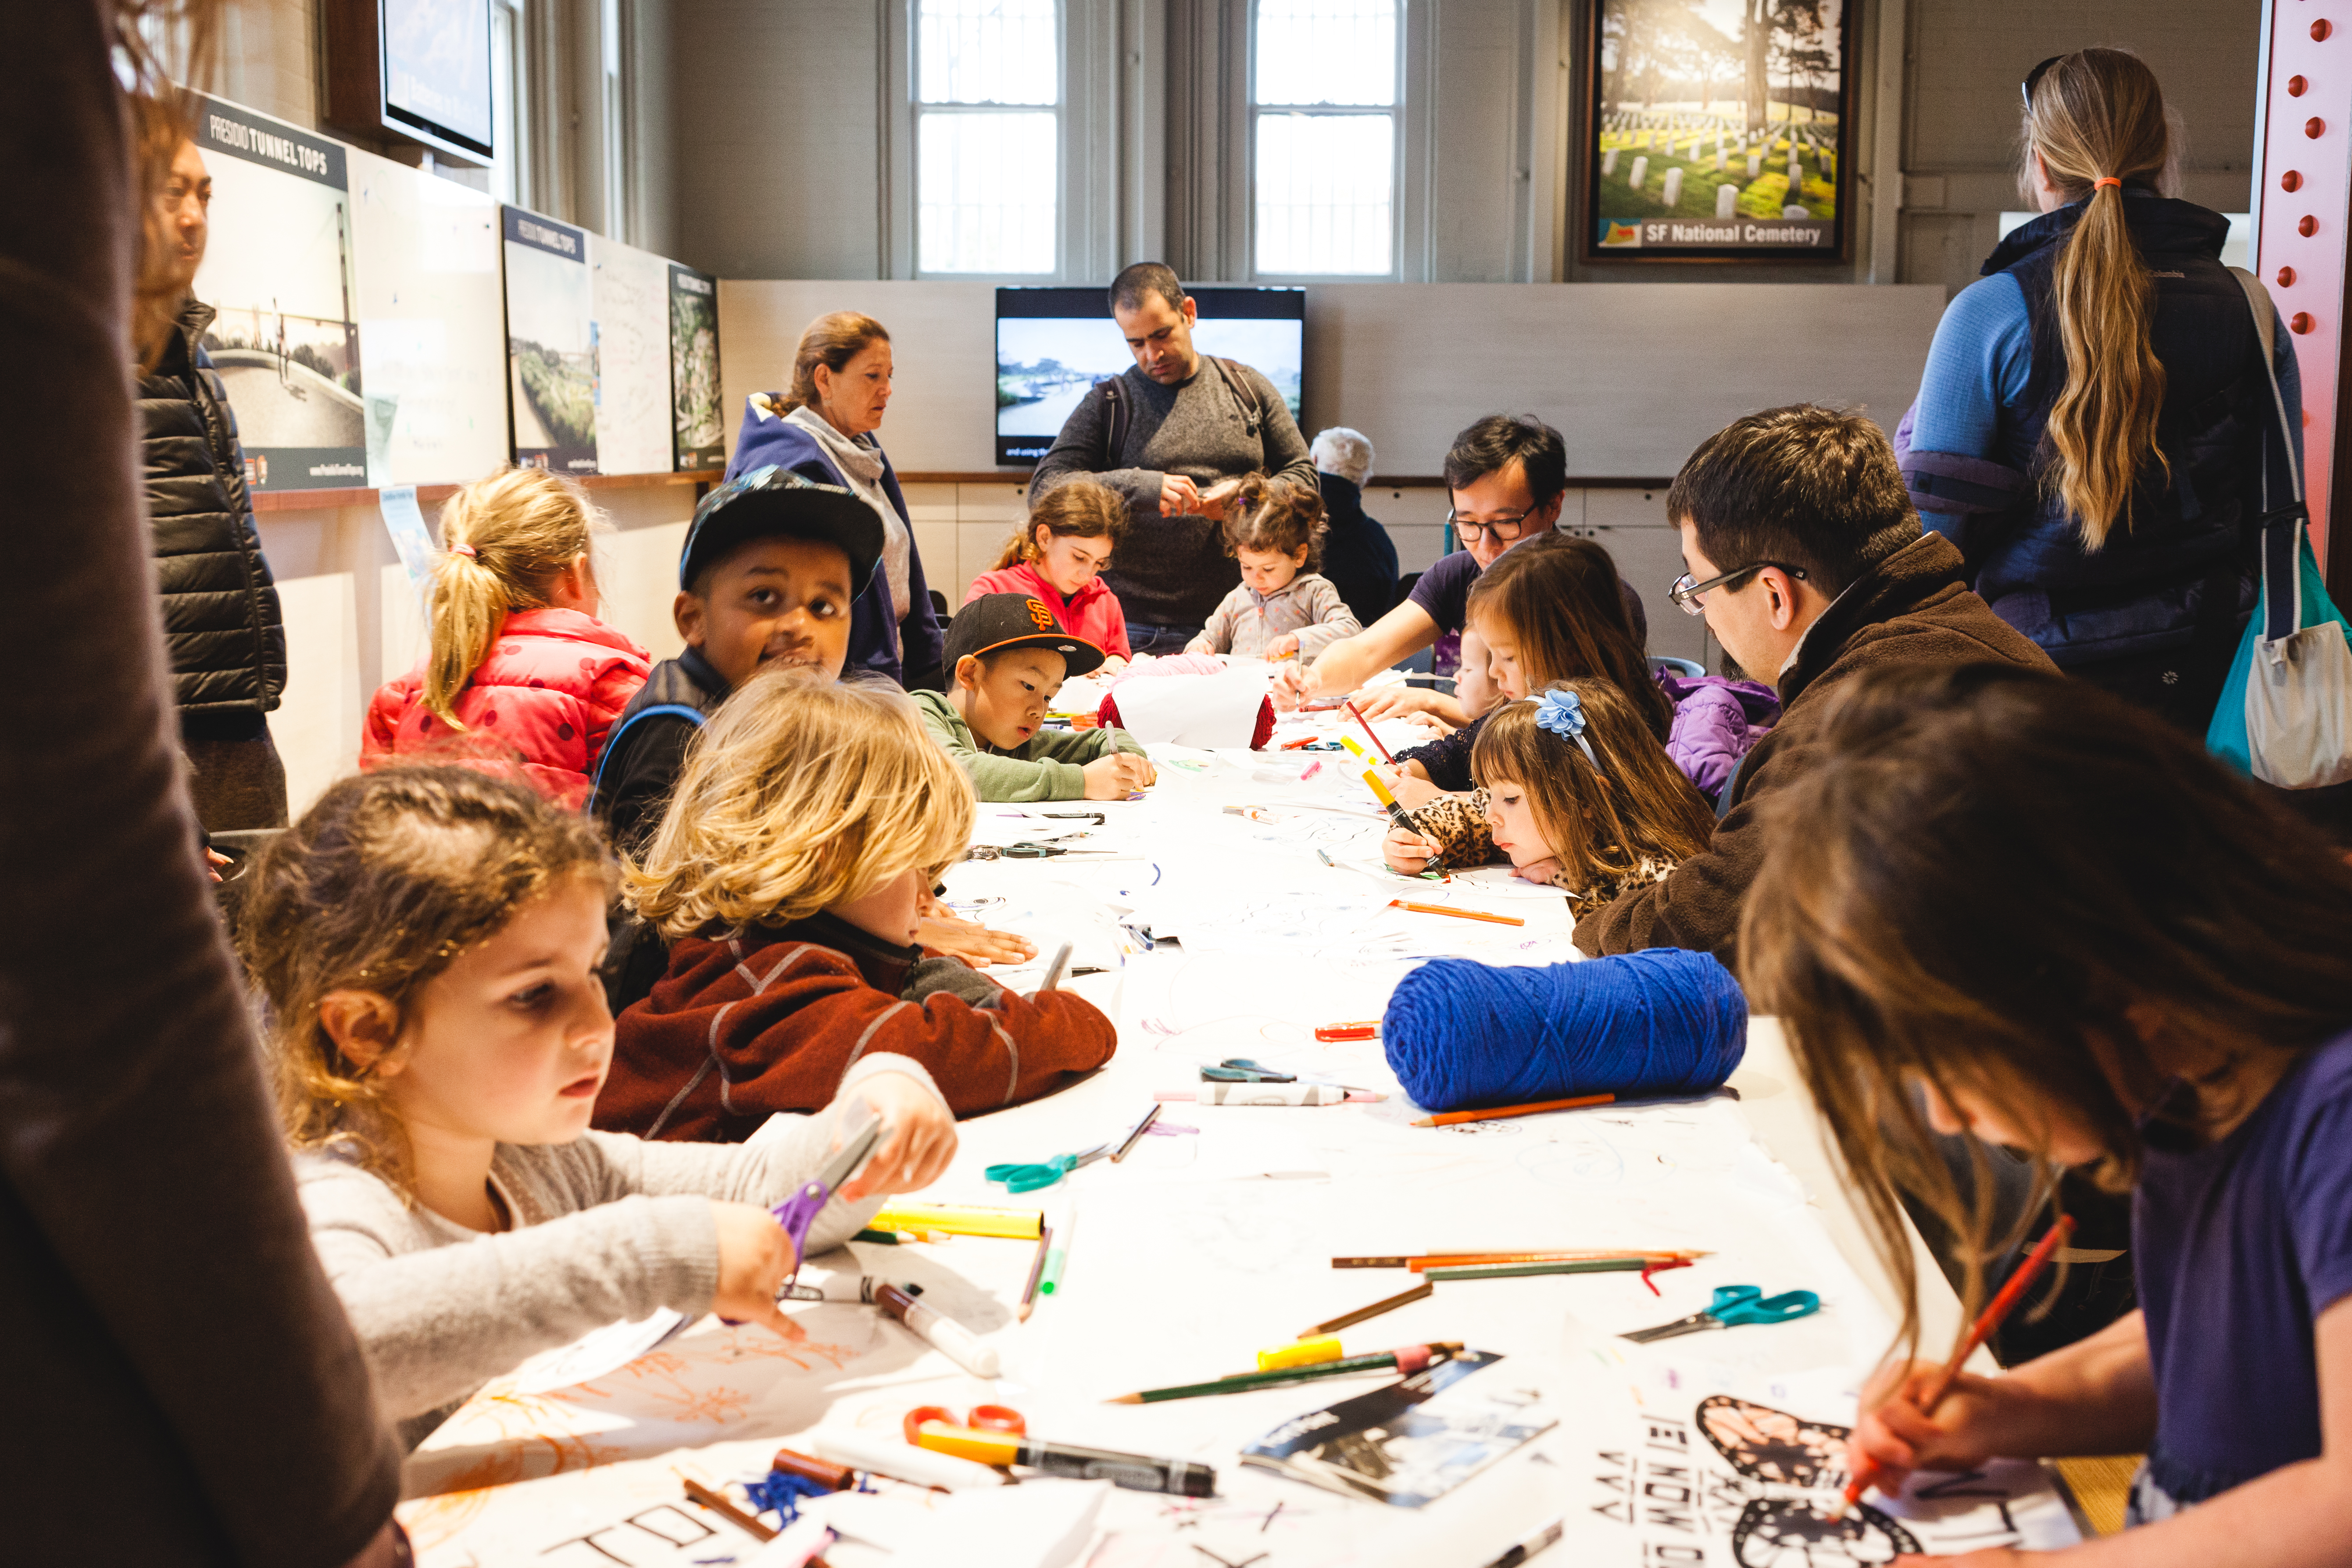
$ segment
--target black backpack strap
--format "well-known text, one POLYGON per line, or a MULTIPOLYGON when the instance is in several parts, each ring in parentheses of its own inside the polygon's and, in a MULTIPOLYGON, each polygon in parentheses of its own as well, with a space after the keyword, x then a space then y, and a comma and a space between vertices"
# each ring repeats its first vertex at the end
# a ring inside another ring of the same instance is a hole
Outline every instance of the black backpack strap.
POLYGON ((1118 377, 1114 376, 1100 384, 1108 411, 1107 439, 1102 459, 1097 471, 1109 471, 1120 466, 1120 458, 1129 430, 1130 418, 1129 399, 1123 395, 1118 377))
POLYGON ((605 772, 624 736, 642 721, 657 716, 682 717, 698 730, 707 725, 708 718, 700 710, 682 704, 660 703, 650 705, 627 717, 608 737, 593 781, 590 800, 601 795, 605 772))
POLYGON ((1265 409, 1257 397, 1255 389, 1237 363, 1216 356, 1203 356, 1216 368, 1229 393, 1244 411, 1247 433, 1255 437, 1261 436, 1267 422, 1265 409))

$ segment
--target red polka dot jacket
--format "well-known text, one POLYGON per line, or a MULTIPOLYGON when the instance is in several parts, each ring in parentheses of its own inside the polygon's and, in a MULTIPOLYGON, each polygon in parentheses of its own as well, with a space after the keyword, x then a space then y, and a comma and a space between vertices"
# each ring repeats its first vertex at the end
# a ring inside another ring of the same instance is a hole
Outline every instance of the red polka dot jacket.
POLYGON ((423 667, 381 687, 370 705, 360 759, 363 769, 391 763, 462 761, 500 771, 514 771, 542 794, 562 805, 578 807, 588 794, 596 763, 614 721, 651 672, 649 655, 619 631, 577 610, 541 608, 510 614, 480 667, 452 705, 465 730, 456 731, 422 705, 423 667))

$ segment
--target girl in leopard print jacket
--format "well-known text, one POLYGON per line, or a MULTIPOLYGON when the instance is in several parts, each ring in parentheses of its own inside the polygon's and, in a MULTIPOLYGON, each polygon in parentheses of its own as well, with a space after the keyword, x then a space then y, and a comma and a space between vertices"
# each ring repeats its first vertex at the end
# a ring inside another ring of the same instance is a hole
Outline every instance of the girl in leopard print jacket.
POLYGON ((1657 881, 1707 842, 1713 824, 1704 800, 1666 753, 1640 712, 1613 681, 1588 678, 1558 682, 1534 699, 1507 702, 1492 712, 1477 738, 1471 763, 1476 788, 1469 796, 1443 795, 1411 813, 1415 831, 1392 830, 1384 847, 1388 864, 1400 871, 1422 871, 1433 850, 1445 867, 1462 868, 1507 858, 1521 878, 1561 888, 1581 909, 1600 907, 1632 887, 1657 881))

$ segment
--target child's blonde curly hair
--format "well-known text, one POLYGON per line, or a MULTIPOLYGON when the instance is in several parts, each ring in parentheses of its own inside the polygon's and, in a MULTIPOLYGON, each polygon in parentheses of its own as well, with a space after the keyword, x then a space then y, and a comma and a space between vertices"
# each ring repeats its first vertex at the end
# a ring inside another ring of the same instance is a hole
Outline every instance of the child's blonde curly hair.
POLYGON ((739 688, 692 744, 667 812, 639 860, 623 869, 625 897, 641 916, 672 942, 711 926, 731 931, 785 924, 860 898, 910 868, 930 881, 968 849, 975 814, 971 784, 923 730, 911 700, 883 682, 825 683, 793 671, 772 671, 739 688))

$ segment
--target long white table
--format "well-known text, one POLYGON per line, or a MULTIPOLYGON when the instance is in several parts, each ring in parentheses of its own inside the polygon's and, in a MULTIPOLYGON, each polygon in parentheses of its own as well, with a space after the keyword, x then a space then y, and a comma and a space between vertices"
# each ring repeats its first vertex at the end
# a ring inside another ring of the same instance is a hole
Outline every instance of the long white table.
MULTIPOLYGON (((1450 1128, 1416 1128, 1377 1043, 1318 1045, 1316 1025, 1378 1017, 1396 980, 1429 955, 1544 964, 1573 959, 1567 900, 1492 873, 1404 884, 1374 869, 1381 826, 1347 752, 1193 752, 1160 747, 1160 783, 1143 802, 982 808, 982 843, 1087 829, 1048 812, 1103 811, 1105 824, 1067 847, 1111 849, 1117 858, 970 861, 950 875, 950 900, 1103 972, 1067 982, 1118 1020, 1120 1050, 1107 1068, 1042 1101, 966 1121, 953 1170, 923 1199, 1042 1205, 1070 1249, 1063 1285, 1024 1323, 1015 1314, 1033 1247, 978 1237, 895 1247, 858 1243, 826 1265, 908 1281, 1001 1350, 1004 1375, 984 1384, 864 1306, 799 1308, 807 1344, 707 1321, 647 1354, 564 1387, 544 1371, 487 1388, 411 1459, 404 1516, 428 1563, 749 1563, 751 1542, 681 1497, 682 1476, 717 1486, 765 1470, 769 1453, 822 1426, 893 1434, 912 1405, 1013 1405, 1040 1436, 1213 1464, 1220 1495, 1204 1502, 1115 1491, 1101 1504, 1091 1565, 1485 1563, 1551 1518, 1566 1520, 1559 1563, 1798 1564, 1874 1560, 1911 1542, 1933 1551, 2072 1540, 2074 1524, 2038 1468, 2011 1466, 1879 1509, 1859 1534, 1819 1525, 1811 1489, 1721 1447, 1722 1414, 1735 1399, 1788 1427, 1850 1421, 1860 1379, 1890 1341, 1895 1303, 1821 1144, 1818 1122, 1776 1026, 1759 1019, 1729 1094, 1450 1128), (1256 1351, 1412 1283, 1408 1273, 1333 1268, 1333 1256, 1555 1247, 1704 1247, 1713 1256, 1654 1281, 1620 1274, 1466 1281, 1342 1332, 1349 1353, 1448 1339, 1505 1358, 1469 1378, 1538 1395, 1550 1430, 1420 1510, 1349 1498, 1235 1462, 1241 1447, 1286 1421, 1381 1384, 1358 1378, 1142 1406, 1103 1404, 1110 1394, 1253 1368, 1256 1351), (1133 1124, 1159 1090, 1195 1086, 1198 1065, 1233 1056, 1388 1090, 1383 1102, 1294 1110, 1168 1103, 1160 1120, 1192 1131, 1146 1137, 1125 1163, 1093 1165, 1033 1199, 1008 1199, 982 1167, 1087 1149, 1133 1124), (1716 1285, 1819 1291, 1825 1310, 1799 1321, 1635 1346, 1617 1335, 1705 1308, 1716 1285), (1419 899, 1519 915, 1516 928, 1385 909, 1402 886, 1419 899)), ((1007 1563, 1039 1562, 1017 1512, 966 1528, 1007 1563)), ((1922 1251, 1928 1346, 1950 1342, 1958 1307, 1922 1251)), ((850 1541, 829 1552, 834 1568, 926 1560, 850 1541)), ((946 1495, 885 1487, 904 1508, 950 1509, 946 1495)), ((1286 722, 1277 740, 1339 729, 1321 717, 1286 722)))

